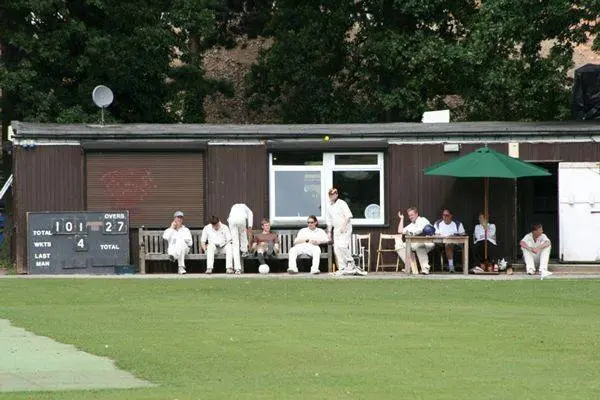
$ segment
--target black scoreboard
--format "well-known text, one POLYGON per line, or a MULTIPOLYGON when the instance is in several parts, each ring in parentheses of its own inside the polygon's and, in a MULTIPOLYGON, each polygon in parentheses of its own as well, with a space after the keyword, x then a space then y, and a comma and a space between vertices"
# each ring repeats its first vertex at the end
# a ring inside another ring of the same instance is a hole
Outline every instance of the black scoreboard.
POLYGON ((111 274, 115 272, 115 267, 130 264, 129 249, 129 211, 111 211, 109 212, 63 212, 59 213, 45 212, 27 212, 28 242, 28 270, 30 274, 111 274))

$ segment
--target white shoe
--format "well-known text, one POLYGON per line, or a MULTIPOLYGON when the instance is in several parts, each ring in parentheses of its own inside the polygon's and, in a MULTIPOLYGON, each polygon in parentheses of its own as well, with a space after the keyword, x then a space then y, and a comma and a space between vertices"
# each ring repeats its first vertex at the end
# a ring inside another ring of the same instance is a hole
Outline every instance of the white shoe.
POLYGON ((320 274, 320 270, 317 269, 313 270, 311 269, 310 273, 314 275, 316 275, 320 274))
POLYGON ((297 274, 298 272, 298 270, 290 269, 287 270, 288 274, 297 274))
POLYGON ((429 271, 425 270, 421 270, 420 274, 425 275, 429 275, 429 271))
POLYGON ((369 273, 368 272, 360 268, 356 268, 355 272, 356 272, 357 275, 361 276, 365 276, 369 273))
POLYGON ((186 274, 186 270, 185 267, 179 266, 178 269, 178 274, 182 275, 185 274, 186 274))
POLYGON ((234 274, 241 275, 242 273, 241 269, 236 269, 234 272, 234 274))
POLYGON ((549 276, 553 275, 553 273, 549 271, 541 271, 540 273, 541 279, 543 279, 549 276))
POLYGON ((208 268, 205 272, 207 274, 212 274, 213 270, 212 268, 208 268))

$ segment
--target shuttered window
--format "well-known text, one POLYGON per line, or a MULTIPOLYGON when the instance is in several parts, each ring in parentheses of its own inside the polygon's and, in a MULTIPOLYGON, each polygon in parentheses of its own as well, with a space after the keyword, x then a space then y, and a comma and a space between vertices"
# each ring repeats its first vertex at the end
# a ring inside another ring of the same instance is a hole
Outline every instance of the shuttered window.
POLYGON ((189 227, 200 227, 204 225, 204 153, 130 152, 87 152, 86 156, 87 198, 87 210, 98 211, 127 209, 130 213, 130 226, 135 227, 143 226, 150 227, 165 227, 170 223, 174 210, 182 210, 185 215, 185 224, 189 227))

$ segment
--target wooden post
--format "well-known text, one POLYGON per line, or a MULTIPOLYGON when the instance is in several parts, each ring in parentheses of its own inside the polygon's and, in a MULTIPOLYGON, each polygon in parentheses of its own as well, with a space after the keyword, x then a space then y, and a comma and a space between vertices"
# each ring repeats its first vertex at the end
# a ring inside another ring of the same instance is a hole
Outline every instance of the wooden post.
MULTIPOLYGON (((489 226, 489 217, 488 202, 489 182, 489 178, 485 177, 487 178, 484 178, 484 213, 486 221, 489 226)), ((489 241, 485 240, 484 247, 484 260, 487 260, 488 256, 488 242, 489 241)))
POLYGON ((141 275, 146 273, 145 262, 145 255, 146 251, 144 239, 144 226, 141 226, 138 231, 139 254, 139 263, 140 271, 141 275))

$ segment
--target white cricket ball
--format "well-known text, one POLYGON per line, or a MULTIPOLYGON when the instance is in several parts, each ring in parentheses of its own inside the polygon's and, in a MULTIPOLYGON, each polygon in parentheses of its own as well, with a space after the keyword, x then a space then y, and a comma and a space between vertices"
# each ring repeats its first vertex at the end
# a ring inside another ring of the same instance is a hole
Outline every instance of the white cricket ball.
POLYGON ((270 271, 270 269, 268 265, 266 264, 261 264, 258 270, 260 274, 268 274, 270 271))

